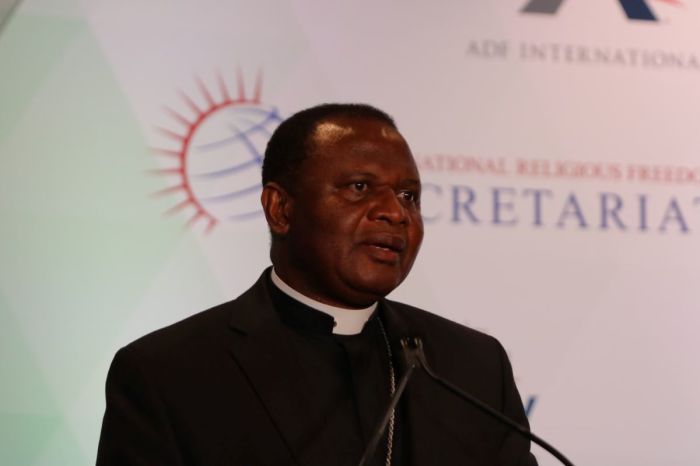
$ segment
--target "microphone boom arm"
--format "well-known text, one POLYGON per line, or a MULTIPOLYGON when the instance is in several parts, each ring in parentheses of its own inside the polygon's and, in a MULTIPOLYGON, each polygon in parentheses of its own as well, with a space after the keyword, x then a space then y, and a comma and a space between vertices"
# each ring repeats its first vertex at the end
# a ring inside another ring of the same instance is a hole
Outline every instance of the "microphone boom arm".
MULTIPOLYGON (((564 455, 544 440, 533 433, 527 428, 515 422, 506 416, 481 401, 472 395, 463 391, 453 384, 437 375, 428 364, 423 349, 421 338, 414 337, 409 344, 414 348, 413 354, 420 367, 422 367, 428 376, 440 385, 457 396, 467 401, 482 411, 491 416, 496 418, 513 429, 521 435, 540 446, 555 457, 566 466, 575 466, 564 455)), ((406 339, 402 339, 402 345, 403 347, 406 339)))

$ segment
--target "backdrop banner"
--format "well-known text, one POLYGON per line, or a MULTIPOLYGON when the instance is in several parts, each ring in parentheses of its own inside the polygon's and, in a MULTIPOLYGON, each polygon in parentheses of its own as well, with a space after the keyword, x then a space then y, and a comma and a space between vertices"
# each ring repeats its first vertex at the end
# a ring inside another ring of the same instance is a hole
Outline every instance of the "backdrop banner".
MULTIPOLYGON (((94 463, 104 405, 104 381, 114 351, 139 336, 238 295, 268 266, 269 237, 259 204, 261 158, 268 138, 280 121, 300 109, 323 102, 367 102, 391 113, 413 149, 424 184, 425 243, 410 277, 390 296, 497 336, 508 350, 533 430, 565 452, 577 465, 690 466, 700 465, 700 357, 698 280, 700 269, 700 5, 690 0, 503 0, 496 2, 303 1, 27 0, 11 10, 0 33, 0 419, 0 465, 85 465, 94 463)), ((533 449, 543 466, 557 464, 540 449, 533 449)))

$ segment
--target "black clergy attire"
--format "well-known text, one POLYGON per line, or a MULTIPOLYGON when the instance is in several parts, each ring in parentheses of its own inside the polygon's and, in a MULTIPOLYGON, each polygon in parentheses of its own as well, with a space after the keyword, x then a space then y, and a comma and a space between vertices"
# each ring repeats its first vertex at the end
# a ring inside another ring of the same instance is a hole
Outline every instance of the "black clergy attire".
MULTIPOLYGON (((295 330, 289 334, 293 352, 297 354, 301 368, 301 376, 311 381, 308 388, 314 402, 307 414, 307 424, 316 427, 311 429, 301 462, 305 463, 355 466, 358 461, 376 426, 390 400, 389 361, 387 346, 376 311, 367 322, 361 332, 355 335, 334 335, 333 331, 335 322, 331 316, 297 301, 269 282, 269 287, 273 305, 283 323, 295 330)), ((383 465, 386 457, 386 434, 384 440, 376 452, 373 465, 383 465)), ((394 445, 392 457, 399 459, 399 453, 394 445)))
MULTIPOLYGON (((384 325, 392 351, 397 380, 401 374, 398 339, 407 336, 421 336, 427 358, 437 373, 518 422, 528 424, 505 351, 494 338, 407 305, 383 299, 359 335, 333 335, 333 318, 291 299, 272 284, 268 269, 251 289, 235 299, 136 340, 117 352, 109 372, 106 390, 107 404, 97 456, 97 466, 264 465, 347 466, 356 465, 389 399, 389 354, 379 321, 384 325)), ((418 466, 531 466, 537 463, 529 452, 529 442, 447 392, 417 370, 397 410, 392 459, 393 465, 418 466)), ((387 445, 386 432, 372 459, 374 465, 384 465, 387 445)))

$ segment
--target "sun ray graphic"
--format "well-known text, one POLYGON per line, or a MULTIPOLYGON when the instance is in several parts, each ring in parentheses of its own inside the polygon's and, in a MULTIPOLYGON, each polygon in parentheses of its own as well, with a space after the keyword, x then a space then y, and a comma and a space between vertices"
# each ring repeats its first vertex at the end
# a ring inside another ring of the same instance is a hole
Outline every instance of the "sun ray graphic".
POLYGON ((164 111, 173 123, 166 126, 156 126, 155 130, 165 142, 152 151, 162 159, 164 166, 151 172, 168 178, 170 184, 152 195, 176 197, 175 204, 165 212, 166 216, 184 212, 188 216, 185 223, 188 229, 202 223, 206 234, 223 222, 236 222, 259 217, 261 212, 257 199, 261 188, 259 178, 265 144, 275 127, 282 121, 275 107, 261 103, 262 71, 256 74, 252 92, 247 94, 243 75, 239 68, 236 73, 234 93, 220 72, 216 73, 213 87, 199 77, 194 78, 196 92, 189 94, 182 91, 178 92, 180 103, 178 107, 165 106, 164 111))

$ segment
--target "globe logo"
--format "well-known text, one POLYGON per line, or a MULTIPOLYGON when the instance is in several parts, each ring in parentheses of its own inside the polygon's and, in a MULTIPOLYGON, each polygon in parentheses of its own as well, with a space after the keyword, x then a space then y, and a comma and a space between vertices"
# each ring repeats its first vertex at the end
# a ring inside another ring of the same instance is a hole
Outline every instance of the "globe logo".
POLYGON ((275 107, 260 102, 261 74, 258 75, 252 97, 246 97, 243 81, 239 72, 236 98, 232 98, 222 78, 218 76, 218 89, 210 89, 200 80, 196 81, 201 95, 200 102, 185 94, 181 94, 187 113, 167 108, 168 112, 180 128, 174 129, 159 128, 164 135, 176 143, 177 147, 170 149, 156 149, 157 153, 173 158, 176 162, 175 166, 156 171, 171 178, 174 183, 155 194, 171 194, 179 196, 178 203, 166 213, 185 212, 188 216, 187 225, 205 224, 205 231, 210 232, 218 223, 242 221, 258 217, 262 214, 259 199, 261 189, 260 174, 265 147, 270 136, 282 119, 275 107))

